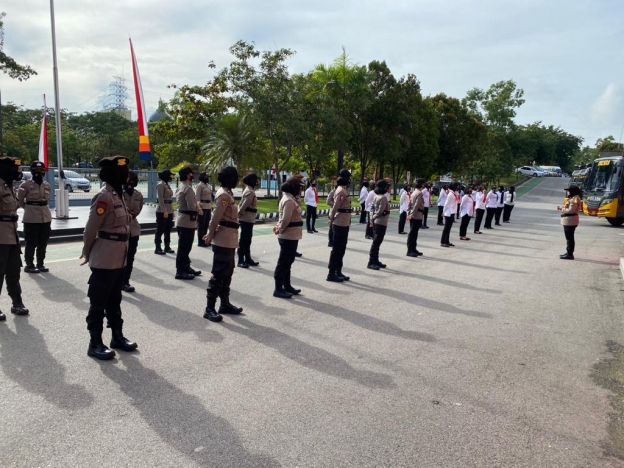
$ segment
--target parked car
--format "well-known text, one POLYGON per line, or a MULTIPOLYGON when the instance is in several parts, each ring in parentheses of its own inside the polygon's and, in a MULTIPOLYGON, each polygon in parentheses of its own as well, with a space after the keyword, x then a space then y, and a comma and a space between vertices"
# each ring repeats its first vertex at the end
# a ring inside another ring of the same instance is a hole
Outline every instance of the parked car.
POLYGON ((544 173, 543 172, 538 170, 531 166, 524 166, 517 169, 516 170, 517 173, 526 177, 543 177, 544 173))
MULTIPOLYGON (((75 190, 81 190, 88 193, 91 189, 91 182, 85 178, 81 175, 73 171, 69 170, 63 170, 65 178, 64 180, 65 188, 68 192, 72 192, 75 190)), ((55 181, 55 188, 59 187, 58 169, 54 171, 55 181)))
POLYGON ((73 167, 82 168, 93 168, 93 166, 91 163, 85 162, 74 163, 73 167))

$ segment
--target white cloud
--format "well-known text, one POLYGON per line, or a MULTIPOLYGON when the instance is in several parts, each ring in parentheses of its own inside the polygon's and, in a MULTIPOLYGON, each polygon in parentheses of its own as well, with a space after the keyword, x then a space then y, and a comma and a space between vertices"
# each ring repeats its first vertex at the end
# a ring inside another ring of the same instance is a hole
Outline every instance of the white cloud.
POLYGON ((622 96, 620 88, 617 83, 612 82, 607 85, 604 91, 593 103, 590 110, 590 114, 593 121, 599 124, 624 123, 624 122, 614 122, 617 118, 622 116, 622 96))

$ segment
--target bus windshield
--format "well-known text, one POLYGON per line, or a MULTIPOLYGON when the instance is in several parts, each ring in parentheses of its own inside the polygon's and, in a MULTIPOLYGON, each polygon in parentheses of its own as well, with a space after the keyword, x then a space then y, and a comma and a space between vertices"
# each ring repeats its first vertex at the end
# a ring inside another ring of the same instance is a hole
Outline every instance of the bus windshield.
POLYGON ((604 160, 595 162, 588 179, 586 183, 586 190, 592 192, 613 192, 618 190, 620 182, 622 167, 617 166, 617 161, 609 160, 604 160))

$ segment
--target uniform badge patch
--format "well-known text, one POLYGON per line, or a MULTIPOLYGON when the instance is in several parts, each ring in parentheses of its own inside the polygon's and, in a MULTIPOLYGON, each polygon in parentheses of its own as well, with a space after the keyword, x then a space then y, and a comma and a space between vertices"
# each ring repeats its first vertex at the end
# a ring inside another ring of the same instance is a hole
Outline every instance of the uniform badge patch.
POLYGON ((103 215, 106 211, 107 207, 107 204, 104 202, 98 202, 96 209, 96 212, 98 216, 99 216, 103 215))
POLYGON ((222 206, 226 207, 228 205, 228 201, 226 200, 222 200, 221 202, 222 206))

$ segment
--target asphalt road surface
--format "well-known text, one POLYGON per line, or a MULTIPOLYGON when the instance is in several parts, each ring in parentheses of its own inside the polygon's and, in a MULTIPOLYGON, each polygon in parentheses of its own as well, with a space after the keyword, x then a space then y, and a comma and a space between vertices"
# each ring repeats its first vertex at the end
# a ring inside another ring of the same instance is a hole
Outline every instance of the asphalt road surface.
POLYGON ((617 265, 624 253, 624 229, 612 228, 604 220, 581 218, 575 262, 558 260, 566 246, 556 207, 562 201, 566 180, 548 179, 517 201, 511 224, 473 236, 470 242, 459 242, 457 224, 452 232, 455 249, 439 248, 441 227, 422 231, 418 247, 426 256, 415 259, 406 257, 405 237, 398 234, 394 217, 379 256, 389 267, 379 272, 366 269, 370 241, 364 240, 363 225, 352 225, 344 271, 352 280, 344 285, 325 282, 328 250, 325 227, 319 234, 304 234, 299 250, 304 256, 293 264, 293 285, 304 293, 291 301, 271 297, 278 242, 264 227, 258 230, 252 244, 253 257, 261 262, 260 268, 235 271, 231 300, 246 310, 216 325, 202 318, 212 252, 194 247, 193 267, 205 273, 192 282, 174 281, 174 256, 154 256, 151 236, 142 238, 132 281, 138 292, 124 295, 125 335, 139 343, 140 353, 119 353, 116 360, 101 363, 86 356, 87 267, 79 267, 79 243, 50 246, 50 274, 21 276, 29 317, 11 316, 8 298, 3 294, 0 305, 10 317, 0 325, 0 467, 9 467, 493 467, 623 467, 614 447, 612 392, 593 381, 595 366, 609 358, 607 342, 623 343, 623 282, 617 265))

